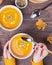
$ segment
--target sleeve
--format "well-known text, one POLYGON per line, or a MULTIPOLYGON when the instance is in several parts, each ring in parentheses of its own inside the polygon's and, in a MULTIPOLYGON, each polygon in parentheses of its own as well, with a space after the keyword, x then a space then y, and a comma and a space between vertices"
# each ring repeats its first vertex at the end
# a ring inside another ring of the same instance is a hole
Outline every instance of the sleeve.
POLYGON ((13 58, 10 59, 4 58, 4 61, 5 65, 16 65, 15 59, 13 58))
POLYGON ((34 62, 34 61, 30 61, 32 62, 32 65, 43 65, 43 61, 41 61, 37 63, 34 62))

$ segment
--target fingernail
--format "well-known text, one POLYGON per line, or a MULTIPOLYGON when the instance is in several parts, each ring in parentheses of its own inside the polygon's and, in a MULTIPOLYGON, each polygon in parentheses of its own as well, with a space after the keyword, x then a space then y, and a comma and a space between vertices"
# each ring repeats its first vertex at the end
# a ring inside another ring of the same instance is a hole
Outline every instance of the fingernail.
POLYGON ((37 44, 33 45, 36 46, 36 45, 37 44))
POLYGON ((34 48, 33 47, 33 49, 34 49, 34 48))
POLYGON ((40 47, 43 48, 43 45, 40 47))

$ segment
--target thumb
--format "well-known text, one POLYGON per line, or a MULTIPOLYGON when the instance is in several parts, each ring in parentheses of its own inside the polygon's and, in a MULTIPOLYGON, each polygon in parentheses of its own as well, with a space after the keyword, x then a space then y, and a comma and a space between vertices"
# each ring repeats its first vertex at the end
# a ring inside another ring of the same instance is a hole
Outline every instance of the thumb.
POLYGON ((8 49, 7 51, 7 55, 8 59, 11 59, 12 57, 8 49))

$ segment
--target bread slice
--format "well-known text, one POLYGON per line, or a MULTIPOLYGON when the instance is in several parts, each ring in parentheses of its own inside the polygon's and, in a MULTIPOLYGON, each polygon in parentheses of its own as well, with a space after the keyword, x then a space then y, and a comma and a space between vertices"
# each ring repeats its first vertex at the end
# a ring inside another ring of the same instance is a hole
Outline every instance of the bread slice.
POLYGON ((29 0, 30 2, 35 3, 43 3, 49 0, 29 0))

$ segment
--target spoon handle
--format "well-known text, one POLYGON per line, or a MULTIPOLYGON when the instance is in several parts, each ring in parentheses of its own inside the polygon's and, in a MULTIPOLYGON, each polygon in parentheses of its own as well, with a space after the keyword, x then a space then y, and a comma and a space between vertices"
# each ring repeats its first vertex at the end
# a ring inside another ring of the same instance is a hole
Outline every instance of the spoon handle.
POLYGON ((42 10, 44 10, 51 5, 52 5, 52 2, 48 4, 48 5, 41 9, 42 10))

